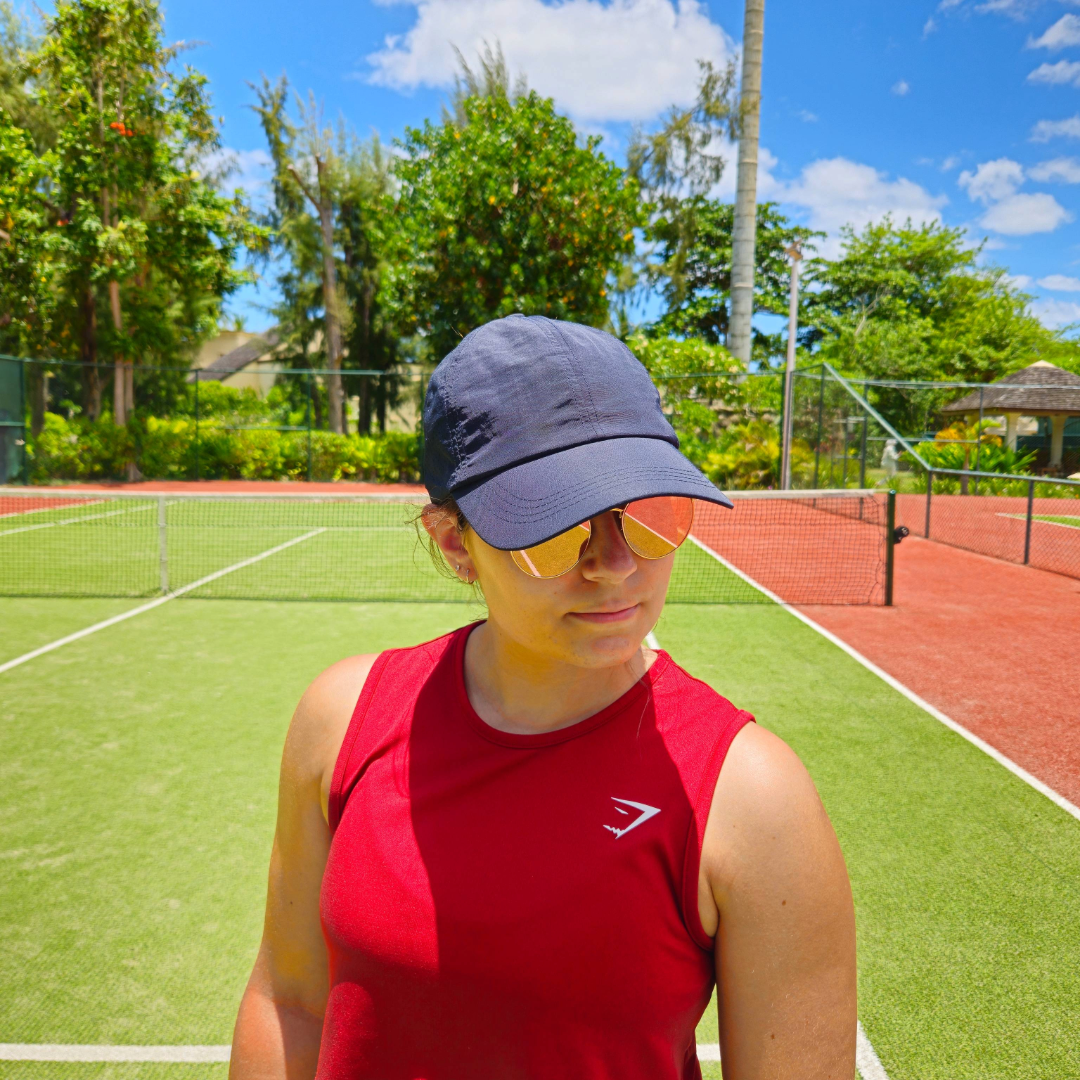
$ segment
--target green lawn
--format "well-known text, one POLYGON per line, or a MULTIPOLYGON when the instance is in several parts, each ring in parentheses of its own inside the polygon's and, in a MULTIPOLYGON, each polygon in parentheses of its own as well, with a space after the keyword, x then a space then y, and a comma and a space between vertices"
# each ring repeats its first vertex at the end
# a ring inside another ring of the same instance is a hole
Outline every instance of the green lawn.
POLYGON ((1034 515, 1034 520, 1072 527, 1080 528, 1080 516, 1034 515))
MULTIPOLYGON (((225 1043, 258 939, 281 742, 293 704, 314 674, 345 654, 417 642, 459 625, 477 613, 471 604, 337 604, 182 600, 141 615, 0 676, 0 1042, 225 1043)), ((1080 934, 1080 825, 777 607, 670 605, 656 633, 677 659, 791 742, 813 773, 841 837, 855 889, 860 930, 861 1019, 893 1080, 1058 1079, 1080 1075, 1080 934)), ((130 601, 0 601, 0 654, 7 658, 123 609, 130 601)), ((126 1078, 225 1077, 225 1066, 3 1063, 0 1078, 126 1078)), ((698 1038, 716 1042, 715 1020, 707 1016, 698 1038)), ((719 1065, 704 1065, 705 1077, 720 1077, 719 1065)))

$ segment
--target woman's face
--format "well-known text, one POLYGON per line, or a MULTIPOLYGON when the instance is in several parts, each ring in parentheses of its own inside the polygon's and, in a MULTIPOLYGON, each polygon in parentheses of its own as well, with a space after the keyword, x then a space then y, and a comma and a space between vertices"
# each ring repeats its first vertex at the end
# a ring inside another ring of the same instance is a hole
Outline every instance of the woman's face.
POLYGON ((651 561, 635 554, 625 543, 615 514, 607 512, 592 519, 592 536, 585 554, 574 568, 559 578, 539 579, 525 574, 515 564, 510 553, 490 547, 470 528, 462 534, 452 516, 426 524, 450 563, 462 577, 480 581, 489 611, 489 622, 520 647, 542 658, 593 668, 622 665, 630 661, 661 614, 675 554, 651 561))

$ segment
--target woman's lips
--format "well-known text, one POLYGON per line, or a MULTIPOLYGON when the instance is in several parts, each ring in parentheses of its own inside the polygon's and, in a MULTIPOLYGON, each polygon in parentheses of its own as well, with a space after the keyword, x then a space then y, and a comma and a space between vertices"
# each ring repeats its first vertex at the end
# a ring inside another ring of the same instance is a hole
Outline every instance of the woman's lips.
POLYGON ((570 612, 572 616, 588 622, 602 624, 623 622, 631 619, 636 615, 639 605, 634 605, 616 610, 584 612, 570 612))

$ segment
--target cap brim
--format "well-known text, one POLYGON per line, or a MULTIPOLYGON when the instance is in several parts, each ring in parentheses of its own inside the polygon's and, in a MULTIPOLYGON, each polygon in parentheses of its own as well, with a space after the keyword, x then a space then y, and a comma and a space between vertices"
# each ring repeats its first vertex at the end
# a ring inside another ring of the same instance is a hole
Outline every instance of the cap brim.
POLYGON ((573 447, 512 467, 454 494, 457 504, 479 536, 488 544, 500 550, 517 550, 539 544, 585 520, 628 501, 662 495, 686 496, 730 507, 734 504, 672 444, 661 439, 635 437, 610 439, 573 447))

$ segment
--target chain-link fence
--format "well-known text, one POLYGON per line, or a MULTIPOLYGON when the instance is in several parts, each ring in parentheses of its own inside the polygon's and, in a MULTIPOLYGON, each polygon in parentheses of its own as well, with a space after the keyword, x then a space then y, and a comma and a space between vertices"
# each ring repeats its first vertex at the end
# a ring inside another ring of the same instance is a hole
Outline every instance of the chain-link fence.
POLYGON ((1036 446, 1022 442, 1038 424, 1020 425, 1015 418, 993 415, 985 406, 989 388, 962 384, 888 383, 846 379, 824 363, 796 373, 793 389, 792 477, 795 489, 887 487, 897 491, 897 524, 915 535, 975 552, 1080 578, 1080 481, 1049 474, 1070 468, 1074 429, 1058 421, 1058 445, 1036 446))
POLYGON ((219 479, 367 480, 416 482, 419 475, 419 416, 427 376, 417 367, 402 365, 390 371, 292 369, 261 364, 224 376, 214 371, 135 365, 132 374, 132 407, 125 423, 113 424, 114 365, 8 358, 0 360, 0 426, 0 448, 6 479, 37 483, 148 478, 190 480, 219 479), (331 383, 340 380, 343 404, 340 431, 331 430, 331 383))

